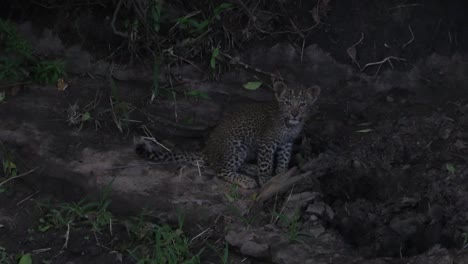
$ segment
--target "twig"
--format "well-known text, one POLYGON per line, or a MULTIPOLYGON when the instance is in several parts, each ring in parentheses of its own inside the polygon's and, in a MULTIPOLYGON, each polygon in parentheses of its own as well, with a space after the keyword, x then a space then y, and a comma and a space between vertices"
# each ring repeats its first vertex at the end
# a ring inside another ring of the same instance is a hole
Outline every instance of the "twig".
POLYGON ((117 166, 104 169, 107 170, 114 170, 130 168, 137 167, 142 167, 157 166, 167 164, 173 164, 178 162, 146 162, 148 163, 137 164, 122 166, 117 166))
POLYGON ((158 145, 164 149, 169 152, 171 152, 172 151, 161 143, 158 142, 152 134, 150 130, 144 125, 142 127, 144 131, 147 136, 148 137, 142 137, 143 140, 148 140, 153 142, 158 145))
POLYGON ((30 199, 30 198, 40 192, 38 191, 36 191, 36 192, 28 196, 22 200, 17 203, 16 205, 18 206, 22 203, 30 199))
POLYGON ((189 60, 177 55, 173 52, 173 48, 172 47, 166 50, 165 51, 169 53, 169 55, 179 59, 188 63, 198 70, 199 71, 203 73, 205 73, 205 72, 192 62, 189 60))
POLYGON ((129 35, 126 33, 120 31, 116 29, 115 25, 116 19, 122 4, 123 0, 119 0, 113 14, 111 23, 111 27, 113 31, 115 34, 125 38, 129 38, 129 35))
POLYGON ((411 39, 402 46, 402 48, 404 48, 408 45, 413 42, 415 38, 411 27, 410 24, 408 27, 411 34, 411 39))
POLYGON ((201 179, 202 175, 199 162, 198 160, 196 162, 199 176, 200 176, 201 179))
POLYGON ((292 193, 294 189, 295 185, 294 185, 291 190, 289 195, 282 208, 278 214, 276 218, 273 223, 274 225, 277 222, 280 216, 284 210, 288 203, 292 195, 292 193))
POLYGON ((18 178, 23 177, 37 170, 37 167, 29 171, 19 175, 11 177, 0 183, 0 187, 7 183, 8 182, 14 179, 18 178))
POLYGON ((397 9, 407 7, 422 6, 422 4, 408 4, 404 5, 400 5, 387 9, 390 10, 397 9))
POLYGON ((253 66, 247 64, 241 61, 237 58, 235 58, 231 56, 230 55, 220 51, 220 54, 229 59, 230 59, 230 62, 228 63, 237 64, 244 67, 245 68, 253 70, 259 73, 267 75, 274 78, 275 78, 279 77, 273 74, 274 73, 264 71, 253 66))
POLYGON ((52 248, 42 248, 44 249, 40 249, 32 250, 31 253, 36 254, 38 254, 50 251, 52 248))
POLYGON ((361 43, 363 41, 364 37, 364 33, 362 31, 361 33, 361 37, 358 42, 357 42, 347 49, 346 51, 348 55, 357 66, 360 70, 362 70, 360 64, 357 62, 356 57, 357 52, 355 47, 361 43))
POLYGON ((393 69, 393 64, 391 63, 391 59, 394 59, 400 61, 406 61, 406 59, 393 56, 389 56, 380 61, 376 62, 368 63, 361 68, 361 71, 364 71, 367 67, 377 65, 382 65, 383 63, 388 62, 393 69))
POLYGON ((67 231, 65 235, 65 242, 63 246, 62 245, 62 249, 66 249, 68 246, 69 237, 70 233, 70 224, 67 224, 67 231))
POLYGON ((110 218, 109 221, 109 231, 111 236, 113 236, 113 231, 112 218, 110 218))
POLYGON ((199 237, 203 236, 204 234, 210 231, 212 231, 212 229, 210 228, 208 228, 206 229, 197 235, 193 237, 190 241, 191 244, 195 239, 197 239, 199 237))
POLYGON ((123 133, 123 129, 121 124, 118 120, 117 116, 114 109, 114 105, 112 97, 110 96, 109 98, 110 102, 112 115, 114 122, 116 125, 118 129, 121 133, 123 133))

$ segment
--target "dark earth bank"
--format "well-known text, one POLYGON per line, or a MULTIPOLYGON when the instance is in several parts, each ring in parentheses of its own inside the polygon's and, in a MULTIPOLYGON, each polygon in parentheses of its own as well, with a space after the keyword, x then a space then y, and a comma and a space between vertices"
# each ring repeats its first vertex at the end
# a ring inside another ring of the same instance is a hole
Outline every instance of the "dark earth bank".
MULTIPOLYGON (((0 263, 15 263, 29 253, 34 263, 265 263, 468 264, 468 53, 468 4, 464 1, 230 1, 231 6, 213 18, 206 32, 186 32, 177 19, 191 14, 201 22, 224 2, 214 1, 174 1, 163 5, 156 35, 143 23, 133 33, 128 25, 143 18, 139 10, 148 10, 150 1, 71 1, 66 3, 51 1, 5 1, 0 4, 1 19, 13 21, 21 37, 30 42, 37 60, 63 60, 67 74, 62 77, 68 86, 64 90, 55 84, 44 85, 28 81, 14 82, 0 79, 0 156, 3 168, 0 180, 0 263), (170 148, 200 150, 206 136, 226 111, 232 111, 242 103, 273 99, 268 76, 279 73, 288 82, 322 86, 322 93, 300 138, 295 142, 291 178, 295 182, 259 203, 255 191, 242 190, 213 177, 207 171, 170 164, 152 164, 138 159, 132 150, 133 138, 148 133, 170 148), (249 82, 262 82, 260 88, 251 90, 242 87, 249 82), (158 252, 172 252, 177 258, 162 257, 158 252), (212 55, 217 46, 220 56, 212 55)), ((4 49, 0 55, 11 56, 4 49)))

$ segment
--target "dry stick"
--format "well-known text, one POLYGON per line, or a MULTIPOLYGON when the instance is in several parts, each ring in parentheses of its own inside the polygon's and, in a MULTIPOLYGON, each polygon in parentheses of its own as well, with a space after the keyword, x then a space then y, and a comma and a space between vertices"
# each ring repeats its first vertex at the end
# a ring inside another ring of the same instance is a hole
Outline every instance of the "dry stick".
POLYGON ((69 237, 70 233, 70 224, 67 224, 67 229, 65 237, 65 242, 62 248, 62 249, 66 249, 68 246, 69 237))
POLYGON ((112 218, 110 218, 109 221, 109 230, 112 237, 113 235, 113 229, 112 222, 112 218))
POLYGON ((267 72, 252 66, 245 63, 241 61, 237 58, 235 58, 231 56, 230 55, 220 51, 220 54, 229 59, 230 59, 230 62, 228 63, 237 64, 245 68, 253 70, 259 73, 267 75, 274 78, 275 78, 279 77, 270 72, 267 72))
POLYGON ((116 114, 114 110, 113 102, 112 97, 109 97, 110 100, 111 110, 114 122, 121 133, 123 133, 123 130, 121 125, 118 121, 116 114))
POLYGON ((190 241, 190 243, 191 243, 196 239, 199 237, 200 237, 206 233, 212 230, 211 228, 208 228, 206 229, 197 235, 193 237, 190 241))
POLYGON ((114 11, 111 23, 111 27, 114 33, 115 34, 121 36, 125 38, 129 38, 129 35, 126 33, 120 31, 116 29, 115 25, 116 19, 123 1, 124 0, 119 0, 118 4, 117 5, 115 10, 114 11))
POLYGON ((387 9, 390 10, 397 9, 407 7, 422 6, 422 4, 408 4, 404 5, 400 5, 387 9))
POLYGON ((406 43, 401 47, 404 48, 408 45, 413 42, 415 38, 411 27, 410 24, 408 27, 411 34, 411 39, 406 43))
POLYGON ((32 250, 31 253, 35 254, 39 254, 50 251, 52 248, 42 248, 44 249, 40 249, 32 250))
POLYGON ((288 197, 279 213, 278 214, 276 218, 273 223, 274 225, 277 222, 280 216, 283 212, 289 201, 292 195, 293 189, 294 191, 294 186, 293 186, 288 197))
POLYGON ((163 144, 158 142, 155 138, 151 132, 146 126, 147 125, 143 125, 142 127, 144 131, 147 136, 148 137, 141 137, 145 140, 148 140, 153 142, 160 146, 164 149, 169 152, 171 152, 171 150, 163 145, 163 144))
POLYGON ((16 205, 18 206, 22 203, 30 199, 30 198, 40 192, 38 191, 36 191, 36 192, 28 196, 22 200, 17 203, 16 205))
POLYGON ((360 70, 362 70, 360 65, 357 61, 356 58, 356 54, 351 54, 352 49, 354 48, 362 42, 364 38, 364 34, 365 33, 361 32, 361 37, 358 42, 357 42, 350 47, 346 50, 348 55, 360 70))
POLYGON ((401 61, 406 61, 406 59, 393 56, 389 56, 382 60, 377 62, 368 63, 361 68, 361 71, 364 71, 367 67, 377 65, 381 65, 386 62, 388 62, 391 66, 393 69, 393 64, 391 63, 391 59, 393 59, 401 61))
POLYGON ((0 187, 7 183, 8 182, 14 179, 18 178, 23 177, 37 170, 38 169, 37 167, 33 169, 22 174, 15 176, 11 177, 0 183, 0 187))

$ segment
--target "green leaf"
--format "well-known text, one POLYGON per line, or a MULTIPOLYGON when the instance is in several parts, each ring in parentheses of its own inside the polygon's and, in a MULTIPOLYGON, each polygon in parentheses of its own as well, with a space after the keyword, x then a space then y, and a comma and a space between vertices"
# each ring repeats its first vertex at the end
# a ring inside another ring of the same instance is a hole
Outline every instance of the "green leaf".
POLYGON ((81 117, 81 121, 84 122, 90 119, 91 117, 90 113, 88 112, 84 113, 81 117))
POLYGON ((262 84, 262 82, 248 82, 243 85, 243 87, 246 89, 251 90, 255 90, 259 88, 262 84))
POLYGON ((30 253, 28 253, 24 255, 20 258, 19 263, 20 264, 32 264, 32 258, 30 253))
POLYGON ((368 129, 364 129, 356 131, 354 132, 361 133, 367 133, 373 131, 373 129, 367 128, 368 129))
POLYGON ((197 97, 205 99, 211 99, 208 94, 202 91, 196 90, 192 90, 186 93, 189 96, 197 97))
POLYGON ((451 174, 455 173, 456 169, 454 165, 450 163, 447 163, 446 165, 446 169, 451 173, 453 173, 451 174))
POLYGON ((212 53, 211 59, 210 62, 210 67, 213 69, 215 69, 216 65, 216 58, 218 57, 219 53, 219 48, 215 48, 212 53))

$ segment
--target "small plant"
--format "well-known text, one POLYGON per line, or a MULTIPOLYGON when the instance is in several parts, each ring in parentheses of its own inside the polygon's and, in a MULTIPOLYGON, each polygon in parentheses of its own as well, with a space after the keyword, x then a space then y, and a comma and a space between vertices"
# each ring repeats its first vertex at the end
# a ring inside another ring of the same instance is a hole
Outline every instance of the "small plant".
POLYGON ((452 174, 455 174, 456 170, 455 166, 453 166, 455 165, 451 163, 447 163, 446 166, 446 170, 452 174))
POLYGON ((229 243, 225 242, 226 246, 223 251, 223 255, 221 259, 222 263, 223 264, 227 264, 231 263, 229 261, 229 249, 228 244, 229 243))
POLYGON ((1 247, 0 248, 0 264, 8 264, 12 263, 11 260, 11 258, 6 251, 5 248, 1 247))
POLYGON ((7 81, 16 83, 24 80, 29 74, 29 72, 27 71, 22 63, 19 59, 11 57, 1 57, 0 60, 0 80, 5 80, 7 81))
POLYGON ((300 211, 296 210, 292 217, 288 217, 288 216, 282 213, 275 212, 274 210, 273 214, 276 218, 277 217, 288 230, 288 237, 290 241, 298 241, 298 237, 300 225, 299 221, 300 219, 300 211))
POLYGON ((210 31, 210 27, 215 20, 219 20, 221 19, 220 15, 222 12, 233 8, 233 5, 229 3, 222 3, 214 9, 212 14, 209 18, 201 20, 195 17, 202 12, 191 13, 187 15, 176 20, 180 28, 189 33, 189 35, 197 39, 201 39, 210 31))
POLYGON ((12 53, 16 54, 19 58, 26 60, 30 60, 33 58, 32 53, 32 48, 30 44, 25 40, 19 36, 17 32, 16 27, 10 22, 6 20, 0 19, 0 47, 4 48, 6 52, 12 53))
POLYGON ((3 160, 3 170, 4 174, 7 178, 14 177, 18 175, 17 168, 16 164, 13 162, 11 158, 7 157, 6 156, 3 160))
MULTIPOLYGON (((79 105, 75 103, 75 104, 69 106, 67 110, 67 116, 66 123, 70 126, 79 126, 78 131, 80 131, 83 127, 85 123, 89 122, 92 118, 90 112, 85 109, 84 112, 80 111, 79 105)), ((99 123, 97 122, 99 121, 95 120, 96 124, 99 123)))
POLYGON ((114 122, 121 133, 122 133, 129 128, 128 127, 130 121, 129 116, 130 112, 134 109, 130 104, 120 99, 117 92, 117 86, 114 80, 112 78, 110 79, 111 83, 111 87, 112 95, 110 99, 112 113, 114 122))
POLYGON ((197 90, 190 90, 187 92, 185 92, 185 95, 188 96, 193 97, 197 99, 203 99, 208 100, 212 98, 205 92, 197 90))
POLYGON ((228 209, 239 219, 240 219, 247 228, 251 228, 250 227, 260 214, 260 212, 256 213, 258 214, 253 215, 247 214, 249 215, 245 215, 241 209, 237 207, 234 203, 230 203, 229 205, 228 203, 228 209))
POLYGON ((43 61, 38 63, 33 69, 33 75, 34 81, 35 81, 42 84, 52 84, 57 82, 57 80, 65 76, 66 75, 65 70, 65 68, 63 62, 57 60, 55 61, 43 61))
POLYGON ((9 178, 16 177, 18 174, 17 165, 16 165, 8 154, 6 154, 2 161, 3 169, 3 175, 8 179, 0 184, 0 193, 4 193, 7 189, 2 187, 1 185, 7 181, 8 181, 9 178))
POLYGON ((150 9, 149 10, 150 16, 149 16, 151 21, 152 29, 155 32, 159 32, 161 19, 161 14, 163 1, 161 0, 152 0, 151 3, 150 9))
POLYGON ((40 58, 33 56, 33 50, 30 44, 18 34, 16 27, 11 22, 0 19, 0 49, 5 51, 7 53, 0 58, 0 80, 4 80, 12 83, 22 82, 30 78, 35 82, 43 84, 49 84, 56 83, 58 79, 64 77, 66 74, 64 66, 61 61, 40 61, 40 58))
POLYGON ((159 225, 146 221, 146 214, 142 214, 126 224, 129 234, 133 241, 131 246, 127 251, 132 258, 138 263, 144 264, 148 263, 175 264, 181 263, 192 264, 196 264, 200 263, 200 257, 201 251, 197 254, 193 255, 190 250, 191 244, 189 239, 183 233, 184 216, 178 210, 178 228, 174 229, 167 225, 159 225))
POLYGON ((48 205, 40 204, 41 208, 44 208, 48 211, 43 218, 39 218, 39 224, 38 228, 42 233, 52 229, 56 230, 61 229, 90 226, 92 231, 99 233, 112 222, 112 214, 108 211, 108 207, 111 201, 108 198, 108 189, 106 189, 98 202, 89 202, 86 198, 76 203, 65 203, 60 205, 56 208, 52 208, 48 205))
POLYGON ((238 185, 234 184, 232 184, 229 189, 228 193, 225 193, 226 198, 231 202, 235 201, 240 199, 240 194, 238 188, 239 188, 238 185))
POLYGON ((21 264, 32 264, 32 260, 31 253, 27 253, 22 255, 21 256, 18 263, 21 264))
POLYGON ((219 55, 219 48, 215 48, 212 52, 210 63, 210 68, 213 70, 215 70, 216 66, 216 61, 219 55))

